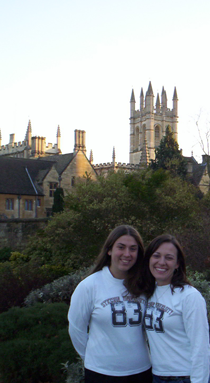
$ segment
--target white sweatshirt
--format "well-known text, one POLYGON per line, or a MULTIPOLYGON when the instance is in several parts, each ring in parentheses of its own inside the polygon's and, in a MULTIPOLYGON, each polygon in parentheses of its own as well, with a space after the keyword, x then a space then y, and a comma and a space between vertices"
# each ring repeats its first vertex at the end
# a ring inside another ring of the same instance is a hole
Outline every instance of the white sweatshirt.
POLYGON ((84 360, 85 368, 102 374, 114 376, 126 376, 136 374, 145 371, 151 367, 148 351, 142 331, 142 324, 144 316, 146 304, 146 300, 143 296, 132 300, 126 289, 122 280, 114 278, 110 272, 108 267, 104 267, 102 270, 91 275, 82 281, 77 287, 72 295, 70 307, 68 315, 69 325, 69 333, 73 344, 76 350, 84 360), (87 331, 89 325, 89 335, 87 331))
POLYGON ((153 296, 149 299, 145 317, 145 324, 151 352, 152 368, 153 374, 161 376, 190 376, 191 383, 208 383, 209 375, 209 332, 206 307, 205 301, 201 294, 192 286, 186 285, 183 291, 179 288, 175 288, 173 295, 169 284, 166 286, 157 286, 153 296))

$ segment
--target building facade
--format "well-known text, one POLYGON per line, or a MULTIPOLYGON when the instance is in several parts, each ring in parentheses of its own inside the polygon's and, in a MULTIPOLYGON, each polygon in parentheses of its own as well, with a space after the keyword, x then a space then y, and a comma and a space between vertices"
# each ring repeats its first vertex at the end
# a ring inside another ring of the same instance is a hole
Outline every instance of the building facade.
POLYGON ((54 198, 54 193, 57 187, 63 188, 65 195, 71 191, 75 184, 78 178, 82 178, 86 175, 96 181, 96 171, 86 156, 85 132, 76 130, 75 133, 75 143, 73 153, 45 156, 32 159, 22 158, 18 158, 11 156, 0 156, 0 219, 7 219, 16 218, 20 219, 29 218, 43 218, 51 215, 54 198))
POLYGON ((10 138, 9 143, 5 145, 1 145, 2 139, 2 135, 0 130, 0 156, 6 156, 18 158, 35 158, 54 155, 57 154, 61 154, 60 143, 61 134, 60 132, 60 128, 58 125, 56 137, 56 142, 53 146, 51 143, 46 144, 46 138, 38 136, 32 136, 32 132, 31 121, 29 121, 24 141, 20 142, 15 142, 15 134, 10 134, 10 138))
POLYGON ((155 148, 160 145, 160 141, 166 132, 166 128, 169 126, 174 134, 174 138, 178 141, 178 100, 176 88, 174 88, 173 101, 173 108, 169 109, 167 105, 167 95, 163 86, 160 103, 160 99, 159 94, 157 94, 155 106, 154 105, 154 95, 151 82, 149 84, 145 97, 144 96, 143 88, 141 88, 139 109, 136 110, 135 103, 136 105, 134 90, 132 89, 130 104, 130 158, 129 160, 131 164, 138 164, 146 160, 149 164, 149 160, 155 158, 155 148))

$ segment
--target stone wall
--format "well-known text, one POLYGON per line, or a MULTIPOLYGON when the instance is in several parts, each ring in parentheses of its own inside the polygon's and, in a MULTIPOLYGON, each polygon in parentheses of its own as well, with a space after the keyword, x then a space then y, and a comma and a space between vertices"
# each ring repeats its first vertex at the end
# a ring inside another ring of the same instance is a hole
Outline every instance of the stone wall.
POLYGON ((41 219, 18 219, 4 220, 0 220, 0 248, 9 247, 13 250, 18 250, 20 251, 24 249, 27 243, 28 237, 35 234, 38 230, 43 228, 47 225, 49 218, 43 218, 41 219))

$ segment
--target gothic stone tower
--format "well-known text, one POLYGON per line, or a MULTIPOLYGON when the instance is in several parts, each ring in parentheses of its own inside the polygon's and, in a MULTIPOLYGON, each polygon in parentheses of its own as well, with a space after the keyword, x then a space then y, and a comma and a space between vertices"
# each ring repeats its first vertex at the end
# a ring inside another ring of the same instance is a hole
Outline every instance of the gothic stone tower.
POLYGON ((174 134, 174 138, 178 141, 178 132, 177 128, 178 124, 178 100, 176 88, 174 88, 173 101, 173 108, 169 109, 167 106, 167 98, 166 91, 162 87, 161 102, 160 101, 159 94, 157 94, 156 103, 154 108, 154 96, 151 82, 149 82, 148 91, 147 89, 145 100, 143 90, 141 87, 140 100, 140 110, 135 110, 135 99, 134 90, 132 89, 130 104, 130 163, 135 164, 142 163, 144 157, 148 161, 155 158, 155 148, 159 145, 160 141, 165 134, 167 126, 169 126, 174 134), (143 156, 145 152, 149 153, 147 157, 143 156))

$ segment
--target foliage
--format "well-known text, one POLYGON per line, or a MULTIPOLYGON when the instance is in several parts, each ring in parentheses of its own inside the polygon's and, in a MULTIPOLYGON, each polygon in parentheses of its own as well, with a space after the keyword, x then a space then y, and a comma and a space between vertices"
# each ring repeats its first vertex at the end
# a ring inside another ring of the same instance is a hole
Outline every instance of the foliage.
POLYGON ((168 170, 173 174, 181 176, 182 178, 186 178, 187 172, 187 163, 182 154, 181 150, 179 150, 179 146, 177 142, 174 138, 173 132, 168 127, 166 130, 166 135, 161 139, 160 144, 155 150, 155 160, 151 160, 151 168, 155 170, 162 168, 163 169, 168 170))
POLYGON ((130 197, 127 189, 123 182, 125 175, 121 173, 113 174, 108 175, 107 179, 100 176, 97 183, 92 181, 77 183, 73 191, 65 200, 65 209, 63 213, 57 214, 52 219, 40 235, 32 238, 26 251, 29 256, 34 259, 38 259, 43 264, 58 264, 65 265, 74 270, 84 266, 89 266, 93 262, 110 230, 116 225, 129 221, 133 223, 131 212, 134 211, 133 201, 130 197))
POLYGON ((32 289, 36 289, 67 273, 66 270, 57 270, 57 266, 52 266, 46 270, 46 268, 42 269, 37 262, 33 261, 29 262, 21 261, 25 258, 16 254, 20 254, 15 252, 11 258, 12 259, 10 262, 6 262, 0 263, 0 292, 1 290, 0 299, 0 313, 5 311, 9 309, 14 306, 20 306, 23 304, 24 300, 29 293, 32 289))
POLYGON ((28 256, 19 252, 15 251, 16 252, 11 252, 11 255, 9 261, 10 259, 11 264, 14 264, 12 265, 17 266, 25 264, 27 261, 28 263, 29 258, 28 256))
MULTIPOLYGON (((149 170, 134 172, 130 174, 120 173, 110 173, 105 177, 99 177, 97 181, 78 182, 72 192, 66 197, 64 211, 55 215, 50 221, 47 227, 30 239, 28 246, 25 252, 31 260, 38 262, 41 268, 48 268, 56 265, 68 269, 67 273, 92 264, 109 232, 116 226, 123 223, 131 224, 138 229, 146 244, 157 235, 166 232, 182 236, 186 232, 195 233, 195 237, 202 238, 203 222, 201 213, 202 209, 201 202, 197 194, 197 189, 191 184, 177 176, 173 175, 168 171, 161 169, 155 171, 149 170)), ((204 258, 208 257, 205 249, 204 258)), ((208 223, 210 218, 206 217, 208 223)))
POLYGON ((39 302, 41 303, 45 303, 64 302, 69 304, 71 296, 74 290, 77 285, 88 273, 89 269, 83 269, 73 273, 67 275, 56 280, 50 283, 45 285, 39 289, 33 290, 29 293, 29 295, 25 298, 24 303, 27 307, 31 306, 39 302))
POLYGON ((64 368, 65 368, 66 371, 68 376, 67 377, 66 383, 80 383, 84 382, 84 367, 83 362, 81 358, 78 358, 78 362, 69 364, 70 363, 66 363, 64 368))
POLYGON ((68 306, 64 303, 45 304, 41 304, 28 308, 12 308, 7 312, 0 315, 0 339, 1 343, 0 354, 0 373, 4 383, 16 382, 35 383, 46 382, 61 383, 65 381, 65 376, 61 366, 69 360, 76 361, 76 354, 71 343, 67 329, 67 316, 68 306))
POLYGON ((8 261, 11 255, 11 248, 7 247, 2 247, 4 248, 0 249, 0 262, 3 262, 8 261))
POLYGON ((201 293, 204 298, 206 302, 208 315, 209 320, 210 322, 210 286, 208 281, 206 280, 205 275, 204 273, 200 273, 197 271, 193 271, 188 268, 187 272, 188 278, 191 284, 201 293))
POLYGON ((52 208, 52 212, 53 214, 56 213, 63 211, 64 205, 64 193, 62 188, 57 188, 54 193, 54 200, 52 208))

